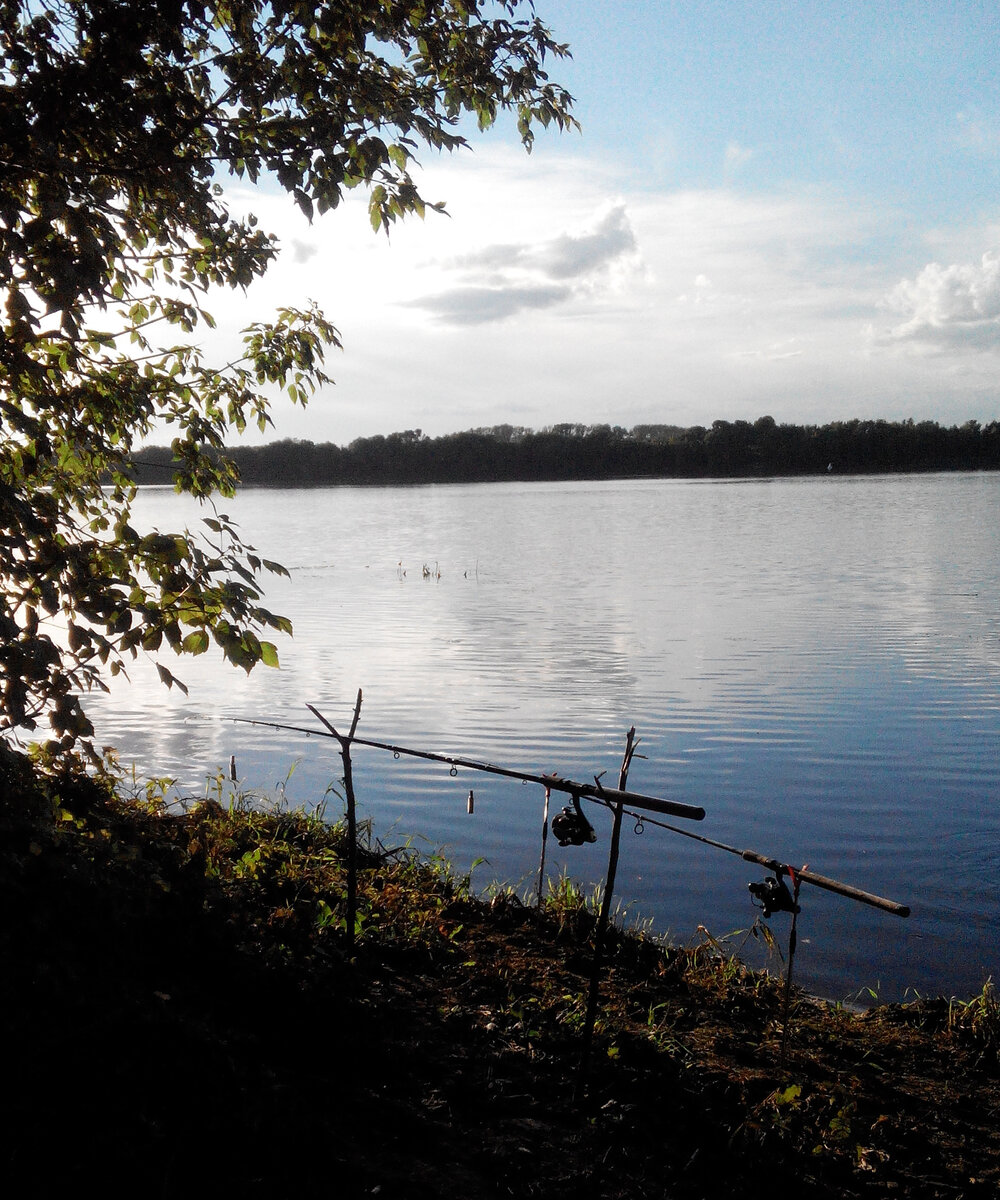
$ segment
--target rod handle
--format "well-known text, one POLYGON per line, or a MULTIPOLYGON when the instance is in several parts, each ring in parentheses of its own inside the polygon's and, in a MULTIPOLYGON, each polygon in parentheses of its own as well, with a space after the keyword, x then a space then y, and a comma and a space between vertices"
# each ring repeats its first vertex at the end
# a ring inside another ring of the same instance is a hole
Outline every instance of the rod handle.
POLYGON ((625 804, 637 808, 644 809, 662 814, 683 817, 694 820, 704 820, 706 813, 702 807, 612 788, 594 788, 586 789, 583 794, 597 798, 625 804))

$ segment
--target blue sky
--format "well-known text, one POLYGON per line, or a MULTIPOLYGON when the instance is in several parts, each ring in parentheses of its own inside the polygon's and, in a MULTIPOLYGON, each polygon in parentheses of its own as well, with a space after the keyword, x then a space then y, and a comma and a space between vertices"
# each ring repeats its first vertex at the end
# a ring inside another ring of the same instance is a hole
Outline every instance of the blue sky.
POLYGON ((931 219, 975 218, 997 185, 998 113, 996 104, 998 8, 994 3, 869 3, 638 3, 603 5, 549 0, 555 30, 572 29, 579 52, 565 76, 578 97, 589 140, 626 157, 635 171, 651 168, 651 184, 669 187, 708 187, 737 182, 746 189, 769 190, 782 185, 836 186, 864 201, 897 205, 931 219))
POLYGON ((575 95, 582 134, 542 135, 528 158, 507 124, 474 139, 472 152, 422 156, 424 193, 449 209, 376 238, 354 201, 308 226, 277 196, 231 191, 233 208, 251 208, 282 239, 283 256, 269 277, 236 304, 220 297, 215 307, 229 331, 278 303, 316 299, 341 330, 346 348, 330 362, 337 382, 302 413, 278 402, 272 435, 348 442, 355 437, 417 427, 432 435, 504 421, 536 428, 560 421, 691 424, 772 414, 778 421, 812 422, 867 417, 986 421, 1000 417, 1000 95, 1000 7, 983 3, 793 3, 537 0, 537 11, 575 56, 551 71, 575 95))

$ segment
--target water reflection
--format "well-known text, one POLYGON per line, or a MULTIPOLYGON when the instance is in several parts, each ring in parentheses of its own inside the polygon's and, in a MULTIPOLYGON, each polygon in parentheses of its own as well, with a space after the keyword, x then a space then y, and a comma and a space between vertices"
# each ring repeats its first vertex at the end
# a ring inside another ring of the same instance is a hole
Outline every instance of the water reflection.
MULTIPOLYGON (((905 989, 973 991, 998 964, 990 929, 1000 915, 997 875, 1000 702, 1000 478, 968 475, 721 483, 659 481, 244 493, 233 510, 251 542, 292 569, 269 588, 269 607, 292 616, 297 635, 281 648, 282 670, 244 676, 205 657, 178 665, 192 698, 166 692, 140 666, 135 685, 94 701, 101 735, 155 774, 171 773, 193 790, 234 752, 246 780, 271 789, 299 761, 287 788, 293 800, 311 802, 340 776, 332 744, 226 722, 221 715, 307 723, 306 699, 346 724, 358 686, 366 689, 362 728, 371 737, 585 779, 616 774, 625 731, 634 722, 643 741, 632 779, 636 789, 705 806, 710 837, 784 858, 913 904, 908 924, 811 891, 799 926, 810 952, 801 956, 802 980, 834 996, 878 983, 887 997, 905 989)), ((535 789, 358 751, 360 797, 379 828, 448 845, 457 862, 486 854, 497 878, 529 881, 537 863, 542 798, 535 789), (469 786, 477 791, 476 815, 464 813, 469 786)), ((668 834, 649 831, 625 842, 619 889, 662 927, 686 937, 702 922, 720 933, 750 924, 747 865, 668 834)), ((142 520, 168 528, 194 522, 199 514, 182 499, 157 489, 141 496, 142 520)), ((556 853, 551 866, 595 882, 604 874, 607 839, 597 816, 601 844, 556 853)))

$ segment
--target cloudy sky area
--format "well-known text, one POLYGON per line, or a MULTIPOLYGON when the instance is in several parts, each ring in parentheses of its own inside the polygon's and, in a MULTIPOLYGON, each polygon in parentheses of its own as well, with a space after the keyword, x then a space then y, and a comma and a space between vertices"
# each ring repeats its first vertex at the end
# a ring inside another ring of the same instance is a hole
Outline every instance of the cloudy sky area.
POLYGON ((282 259, 248 295, 214 302, 224 331, 263 317, 276 305, 316 299, 341 331, 345 349, 329 362, 337 382, 302 412, 279 401, 271 435, 348 443, 356 437, 418 427, 432 435, 505 422, 537 428, 558 422, 711 424, 716 418, 816 422, 863 417, 988 421, 1000 417, 1000 17, 995 2, 924 0, 851 1, 705 0, 537 0, 537 11, 575 56, 551 71, 575 95, 583 134, 543 134, 528 158, 509 124, 473 139, 473 149, 449 157, 422 154, 421 190, 449 208, 375 236, 357 199, 308 225, 281 196, 230 190, 232 208, 252 210, 282 240, 282 259))

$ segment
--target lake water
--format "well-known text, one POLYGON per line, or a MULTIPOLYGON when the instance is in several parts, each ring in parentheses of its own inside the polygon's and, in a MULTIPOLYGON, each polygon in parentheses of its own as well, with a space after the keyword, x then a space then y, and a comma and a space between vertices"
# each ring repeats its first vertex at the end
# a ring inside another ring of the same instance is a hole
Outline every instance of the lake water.
MULTIPOLYGON (((258 668, 250 677, 207 656, 168 663, 190 687, 189 697, 165 690, 141 664, 129 685, 90 702, 98 733, 144 773, 172 776, 191 795, 235 755, 243 784, 267 793, 283 785, 292 804, 313 805, 342 772, 335 742, 231 722, 233 716, 312 726, 307 700, 346 729, 358 688, 364 689, 360 736, 588 781, 601 772, 615 784, 627 729, 633 723, 642 742, 628 782, 634 790, 704 806, 708 816, 691 831, 787 861, 911 905, 907 921, 804 885, 795 978, 820 994, 841 999, 870 988, 886 1001, 917 992, 968 995, 1000 971, 996 934, 1000 891, 1000 475, 959 474, 867 478, 511 484, 372 489, 248 490, 226 507, 261 553, 288 566, 292 577, 268 583, 267 603, 294 620, 295 639, 280 639, 281 671, 258 668)), ((543 795, 541 788, 357 747, 354 772, 360 808, 385 844, 441 848, 462 871, 483 855, 473 880, 532 887, 539 858, 543 795), (476 794, 475 815, 465 812, 469 788, 476 794)), ((750 927, 757 916, 746 885, 767 873, 736 857, 647 824, 640 836, 626 823, 616 892, 634 914, 685 941, 703 924, 717 937, 750 927)), ((605 809, 584 805, 599 834, 597 844, 561 849, 548 839, 548 865, 589 885, 605 875, 610 819, 605 809)), ((150 488, 139 495, 137 524, 175 532, 203 515, 188 498, 150 488)), ((790 918, 778 913, 770 923, 784 944, 790 918)))

